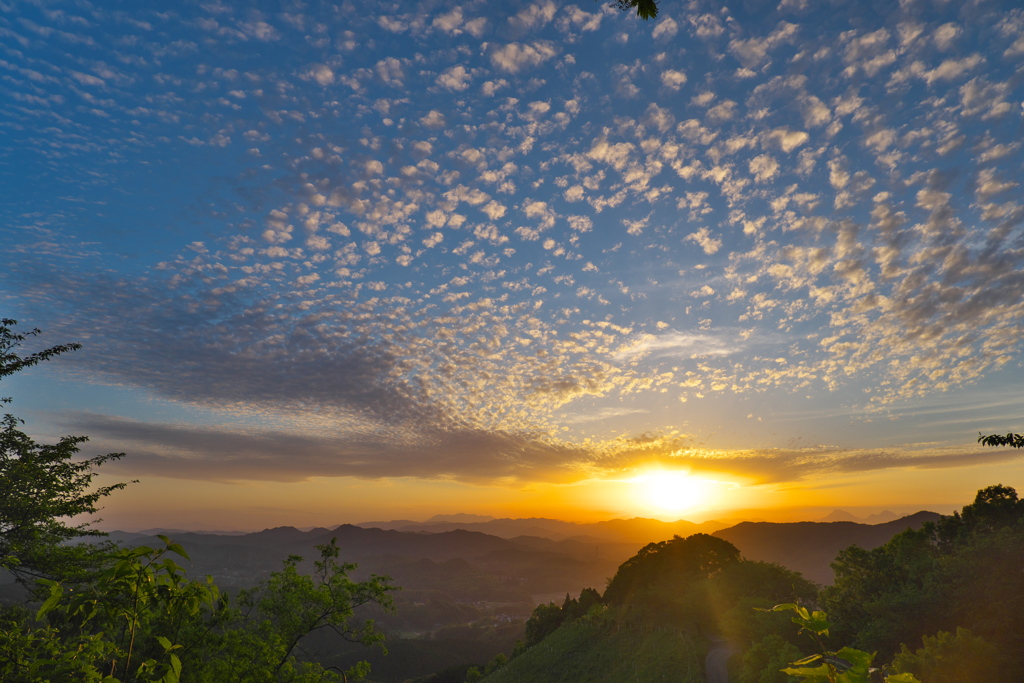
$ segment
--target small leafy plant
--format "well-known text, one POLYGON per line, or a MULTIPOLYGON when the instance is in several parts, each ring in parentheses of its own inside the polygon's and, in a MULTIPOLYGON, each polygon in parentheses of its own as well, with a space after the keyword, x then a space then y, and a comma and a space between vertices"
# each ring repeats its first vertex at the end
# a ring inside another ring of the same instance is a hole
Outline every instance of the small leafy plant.
MULTIPOLYGON (((792 621, 801 627, 799 632, 808 634, 820 652, 791 663, 790 667, 780 670, 785 674, 800 678, 805 683, 870 683, 873 674, 885 675, 883 669, 870 667, 875 654, 848 647, 844 647, 837 651, 828 650, 823 639, 828 637, 830 625, 824 611, 811 611, 794 603, 785 603, 763 611, 783 612, 792 610, 796 615, 792 621)), ((921 683, 910 673, 889 674, 882 679, 887 683, 921 683)))

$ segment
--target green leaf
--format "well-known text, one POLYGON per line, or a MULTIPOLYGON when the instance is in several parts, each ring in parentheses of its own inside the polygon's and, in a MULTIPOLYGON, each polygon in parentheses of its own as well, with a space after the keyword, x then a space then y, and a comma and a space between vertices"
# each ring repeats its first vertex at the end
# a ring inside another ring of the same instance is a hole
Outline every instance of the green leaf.
POLYGON ((61 598, 63 592, 61 584, 53 582, 50 588, 50 593, 48 597, 37 612, 36 619, 39 620, 54 608, 61 598))
POLYGON ((822 655, 818 654, 815 654, 791 663, 791 666, 803 666, 814 662, 820 659, 822 659, 822 655))
POLYGON ((886 683, 921 683, 913 674, 909 673, 892 674, 884 679, 886 683))
POLYGON ((796 610, 798 606, 794 603, 783 603, 775 606, 769 609, 755 608, 759 611, 774 612, 778 612, 796 610))
POLYGON ((168 550, 177 554, 187 560, 191 561, 190 557, 183 547, 177 543, 169 543, 167 548, 168 550))
POLYGON ((172 645, 171 641, 167 638, 163 636, 156 636, 157 640, 163 648, 165 652, 172 650, 172 645))
POLYGON ((177 681, 180 677, 182 669, 182 665, 180 659, 176 655, 172 654, 170 656, 171 669, 175 675, 174 681, 177 681))
POLYGON ((809 676, 824 676, 827 678, 830 673, 829 667, 823 663, 821 666, 811 668, 805 667, 790 667, 781 670, 782 672, 790 675, 809 676))

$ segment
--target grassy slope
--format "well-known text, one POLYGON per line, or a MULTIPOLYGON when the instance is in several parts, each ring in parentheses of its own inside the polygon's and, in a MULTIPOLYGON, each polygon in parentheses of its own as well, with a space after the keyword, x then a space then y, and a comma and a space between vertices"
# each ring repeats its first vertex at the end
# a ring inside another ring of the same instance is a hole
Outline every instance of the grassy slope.
POLYGON ((630 628, 616 620, 605 618, 589 622, 585 620, 564 626, 493 674, 484 679, 485 683, 555 683, 612 682, 616 683, 670 681, 674 683, 703 683, 706 645, 692 636, 670 628, 630 628))

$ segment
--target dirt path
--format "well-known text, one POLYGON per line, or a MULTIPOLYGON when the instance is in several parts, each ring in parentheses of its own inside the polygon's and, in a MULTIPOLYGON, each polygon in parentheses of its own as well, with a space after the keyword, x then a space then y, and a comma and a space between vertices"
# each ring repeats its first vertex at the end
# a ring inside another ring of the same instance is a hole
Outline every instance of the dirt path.
POLYGON ((711 640, 711 645, 706 658, 705 667, 707 683, 729 683, 728 671, 727 666, 728 660, 733 651, 730 645, 723 638, 713 637, 711 640))

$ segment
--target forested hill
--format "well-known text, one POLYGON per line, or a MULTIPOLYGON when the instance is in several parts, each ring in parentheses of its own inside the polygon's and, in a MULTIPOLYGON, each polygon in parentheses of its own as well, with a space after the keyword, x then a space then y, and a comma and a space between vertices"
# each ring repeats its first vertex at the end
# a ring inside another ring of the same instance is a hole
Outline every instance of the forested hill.
POLYGON ((918 529, 926 523, 936 521, 942 516, 937 513, 923 511, 886 523, 873 525, 845 521, 829 522, 797 522, 791 523, 745 522, 715 532, 711 535, 727 540, 738 548, 745 558, 781 564, 792 570, 800 572, 804 577, 820 584, 833 584, 834 575, 830 565, 839 551, 853 545, 869 550, 883 545, 897 534, 908 529, 918 529))
POLYGON ((740 683, 794 683, 795 677, 808 681, 963 683, 1020 680, 1024 664, 1024 503, 1011 486, 995 485, 979 490, 974 502, 953 515, 919 514, 873 526, 844 522, 780 524, 744 523, 710 536, 701 534, 648 544, 621 566, 603 594, 587 588, 578 598, 537 607, 527 624, 522 646, 459 679, 435 676, 428 683, 464 683, 482 679, 485 683, 568 683, 574 681, 670 680, 685 683, 723 680, 722 655, 728 653, 728 679, 740 683), (755 552, 793 565, 820 561, 806 550, 829 554, 840 548, 831 559, 836 573, 834 584, 819 589, 781 565, 750 559, 755 552))

